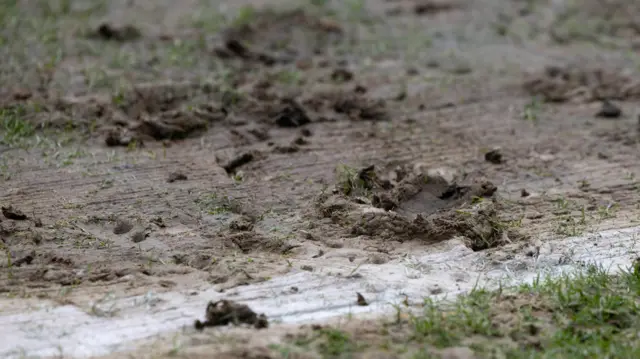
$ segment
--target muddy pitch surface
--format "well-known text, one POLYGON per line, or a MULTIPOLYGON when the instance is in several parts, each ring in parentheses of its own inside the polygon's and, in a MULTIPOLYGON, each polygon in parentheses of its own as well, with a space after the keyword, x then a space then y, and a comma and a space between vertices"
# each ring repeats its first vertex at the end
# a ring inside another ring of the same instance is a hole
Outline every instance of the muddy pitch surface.
POLYGON ((337 265, 384 264, 452 238, 461 239, 471 250, 513 254, 539 241, 582 234, 587 231, 630 226, 638 219, 638 161, 640 77, 634 16, 640 16, 640 7, 610 0, 604 13, 598 2, 496 1, 311 1, 307 3, 232 1, 140 2, 70 1, 39 9, 26 4, 2 10, 2 20, 10 25, 2 31, 0 103, 0 249, 0 292, 10 308, 21 309, 20 298, 35 297, 80 305, 111 292, 120 296, 215 286, 222 291, 302 270, 317 271, 337 265))

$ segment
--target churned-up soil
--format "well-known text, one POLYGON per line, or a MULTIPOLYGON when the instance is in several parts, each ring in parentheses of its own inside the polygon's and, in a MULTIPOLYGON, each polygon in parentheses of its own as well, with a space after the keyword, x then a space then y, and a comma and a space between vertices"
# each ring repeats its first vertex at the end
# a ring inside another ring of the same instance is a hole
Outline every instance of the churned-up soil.
MULTIPOLYGON (((454 241, 470 253, 481 252, 495 269, 518 257, 536 258, 543 243, 600 231, 635 226, 639 218, 640 68, 640 3, 620 0, 547 1, 543 0, 245 0, 123 1, 88 0, 28 1, 4 1, 0 6, 0 235, 0 307, 4 313, 19 313, 40 300, 83 308, 91 315, 112 319, 120 315, 94 303, 107 295, 122 298, 150 293, 187 292, 197 295, 205 287, 224 293, 300 272, 335 277, 337 268, 350 268, 343 276, 356 277, 358 266, 397 263, 417 253, 431 253, 454 241)), ((240 302, 212 299, 183 345, 154 346, 157 350, 130 351, 133 357, 244 358, 415 358, 530 357, 635 357, 637 336, 637 270, 614 278, 595 268, 576 280, 565 278, 502 292, 476 290, 447 309, 429 301, 416 312, 400 310, 391 321, 361 319, 343 326, 327 323, 289 327, 268 322, 269 313, 258 313, 240 302), (245 326, 213 342, 210 333, 232 323, 245 326)), ((353 292, 353 305, 368 306, 367 294, 353 292)))

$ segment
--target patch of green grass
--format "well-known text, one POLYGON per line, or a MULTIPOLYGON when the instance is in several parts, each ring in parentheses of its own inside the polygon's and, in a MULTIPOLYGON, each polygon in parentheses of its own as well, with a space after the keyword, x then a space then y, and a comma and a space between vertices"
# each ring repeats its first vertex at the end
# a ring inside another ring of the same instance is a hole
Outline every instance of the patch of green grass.
POLYGON ((314 350, 324 358, 347 358, 349 357, 359 350, 358 346, 347 332, 334 328, 321 328, 313 333, 311 336, 298 338, 294 343, 295 346, 302 348, 314 350))
POLYGON ((17 145, 35 134, 35 127, 25 119, 26 111, 24 107, 20 106, 6 108, 0 109, 0 144, 11 146, 17 145))
POLYGON ((210 215, 218 215, 228 213, 238 213, 240 210, 240 206, 238 202, 232 198, 227 196, 219 196, 215 193, 205 195, 195 201, 200 207, 203 211, 210 215))
POLYGON ((420 314, 407 314, 399 307, 395 320, 382 323, 352 326, 347 325, 342 328, 324 327, 290 340, 291 347, 277 346, 282 355, 301 351, 312 352, 322 358, 341 358, 364 357, 375 352, 383 352, 387 357, 402 358, 438 358, 446 348, 468 348, 479 358, 640 358, 640 269, 637 265, 619 274, 611 275, 603 268, 592 266, 582 273, 554 278, 539 278, 532 283, 508 290, 503 288, 494 291, 475 289, 469 294, 447 303, 426 300, 420 314))
POLYGON ((530 102, 525 105, 524 110, 523 118, 528 121, 530 121, 534 123, 537 123, 539 119, 539 115, 541 110, 541 101, 537 98, 533 98, 530 102))
POLYGON ((277 73, 276 76, 277 81, 283 84, 288 85, 300 85, 304 83, 303 75, 300 71, 294 70, 282 70, 277 73))
MULTIPOLYGON (((345 195, 350 196, 350 195, 357 196, 367 196, 370 194, 370 190, 367 186, 367 182, 362 177, 361 171, 344 164, 339 164, 336 169, 336 175, 337 179, 336 188, 345 195)), ((370 173, 371 176, 375 176, 375 173, 370 173)))

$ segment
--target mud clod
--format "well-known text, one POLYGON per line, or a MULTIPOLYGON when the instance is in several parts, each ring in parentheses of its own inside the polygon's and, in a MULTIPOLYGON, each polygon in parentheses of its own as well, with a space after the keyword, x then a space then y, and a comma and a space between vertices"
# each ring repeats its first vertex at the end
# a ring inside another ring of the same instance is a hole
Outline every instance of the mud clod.
POLYGON ((156 140, 167 140, 182 139, 187 137, 193 133, 206 130, 208 125, 208 122, 193 115, 185 113, 180 111, 165 112, 155 116, 143 116, 141 120, 135 128, 135 132, 149 136, 156 140))
POLYGON ((248 61, 252 61, 263 64, 267 66, 272 66, 278 62, 279 60, 268 54, 259 52, 259 51, 250 49, 244 44, 236 39, 228 39, 225 43, 224 47, 219 47, 214 50, 214 53, 219 57, 223 59, 227 59, 235 57, 248 61))
POLYGON ((607 100, 606 100, 602 102, 601 109, 597 112, 596 116, 602 118, 610 118, 608 119, 619 118, 622 114, 622 110, 617 106, 611 102, 607 100))
POLYGON ((125 234, 129 232, 133 229, 133 224, 129 221, 121 219, 117 221, 113 231, 114 234, 119 235, 125 234))
POLYGON ((294 63, 298 60, 308 58, 316 54, 321 54, 331 45, 337 44, 342 37, 342 29, 340 25, 329 19, 317 17, 302 10, 278 11, 268 9, 266 10, 254 11, 251 22, 233 26, 225 30, 223 34, 224 47, 216 50, 217 55, 227 59, 237 58, 247 62, 261 63, 268 66, 278 63, 294 63))
POLYGON ((13 207, 14 206, 6 206, 8 207, 3 207, 1 208, 3 216, 8 219, 20 221, 25 220, 29 217, 26 217, 28 216, 18 209, 13 207))
POLYGON ((33 260, 34 260, 36 255, 35 251, 31 251, 30 253, 14 261, 13 264, 14 266, 19 267, 25 264, 27 265, 31 264, 33 260))
POLYGON ((303 146, 308 144, 309 142, 306 138, 301 136, 296 138, 292 141, 292 145, 303 146))
POLYGON ((138 39, 142 36, 141 32, 135 27, 131 25, 127 25, 119 27, 108 23, 102 23, 92 34, 91 32, 90 37, 98 38, 104 40, 121 42, 125 42, 132 41, 138 39))
POLYGON ((19 101, 23 101, 27 100, 33 96, 32 92, 26 89, 18 89, 13 92, 13 99, 19 101))
POLYGON ((379 193, 381 194, 377 194, 373 195, 372 200, 372 205, 377 208, 381 208, 385 210, 385 211, 389 211, 394 209, 398 207, 398 205, 388 194, 384 193, 379 193))
POLYGON ((170 173, 167 179, 167 180, 168 183, 172 183, 178 181, 184 181, 188 179, 188 178, 184 173, 180 172, 174 172, 170 173))
POLYGON ((358 292, 356 292, 357 296, 357 298, 356 302, 358 306, 368 306, 369 304, 362 294, 358 292))
POLYGON ((352 119, 375 120, 383 121, 388 119, 388 115, 386 109, 386 105, 384 100, 372 100, 367 98, 351 96, 342 99, 338 99, 334 104, 333 109, 338 113, 345 114, 352 119))
POLYGON ((233 219, 229 225, 229 229, 236 231, 246 232, 254 230, 253 229, 254 225, 254 221, 250 218, 247 216, 240 216, 240 217, 233 219))
POLYGON ((229 175, 235 173, 238 168, 253 161, 256 157, 253 152, 246 152, 241 154, 230 159, 227 163, 222 166, 229 175))
POLYGON ((502 153, 500 149, 494 149, 485 153, 485 161, 495 164, 501 164, 504 162, 502 153))
POLYGON ((341 83, 343 82, 347 82, 351 81, 354 77, 353 73, 350 71, 344 68, 339 68, 337 69, 336 69, 331 73, 331 77, 332 81, 341 83))
POLYGON ((207 306, 205 316, 206 320, 203 322, 196 320, 195 325, 196 330, 202 330, 206 327, 223 326, 231 324, 236 325, 247 324, 252 326, 257 329, 268 328, 268 321, 265 315, 255 313, 249 306, 231 301, 227 300, 221 300, 217 302, 209 302, 207 306))
POLYGON ((125 147, 135 144, 138 146, 142 146, 144 145, 143 141, 138 138, 135 134, 130 132, 127 130, 119 128, 108 130, 105 140, 105 144, 109 147, 116 147, 120 146, 125 147))
POLYGON ((135 231, 131 236, 131 241, 134 243, 139 243, 145 240, 146 240, 149 235, 149 233, 145 230, 135 231))
POLYGON ((309 118, 304 109, 293 100, 289 99, 285 99, 280 109, 274 118, 274 122, 277 126, 281 127, 290 128, 299 127, 307 124, 311 122, 310 118, 309 118))
POLYGON ((541 96, 546 102, 563 102, 571 100, 587 101, 616 99, 621 100, 629 98, 638 98, 640 94, 640 85, 631 78, 617 71, 599 68, 587 68, 576 66, 547 66, 544 71, 533 76, 525 82, 524 89, 534 96, 541 96))
POLYGON ((299 151, 300 147, 295 144, 291 144, 289 145, 282 145, 276 146, 273 148, 273 152, 277 153, 286 154, 294 153, 299 151))
POLYGON ((430 0, 423 0, 414 6, 414 13, 418 15, 425 15, 434 14, 445 11, 451 10, 455 7, 451 4, 442 2, 438 2, 430 0))
POLYGON ((528 191, 525 189, 521 189, 521 197, 528 197, 530 195, 529 191, 528 191))
POLYGON ((464 240, 468 247, 474 251, 478 251, 499 246, 504 244, 504 238, 505 226, 498 216, 497 205, 490 201, 484 201, 473 206, 465 208, 435 214, 423 219, 419 216, 414 223, 423 228, 428 235, 428 239, 439 241, 446 240, 456 236, 463 236, 464 240))

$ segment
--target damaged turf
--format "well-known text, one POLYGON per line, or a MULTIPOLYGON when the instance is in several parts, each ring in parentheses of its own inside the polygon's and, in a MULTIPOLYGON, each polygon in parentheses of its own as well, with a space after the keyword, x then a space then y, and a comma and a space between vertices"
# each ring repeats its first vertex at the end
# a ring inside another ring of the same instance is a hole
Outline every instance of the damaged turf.
POLYGON ((620 71, 598 68, 547 66, 543 71, 532 76, 524 83, 524 89, 533 96, 540 96, 547 102, 563 102, 571 100, 588 101, 616 99, 620 100, 640 97, 640 86, 637 81, 629 75, 620 71))
POLYGON ((463 185, 447 180, 433 171, 431 175, 404 168, 397 168, 387 179, 377 175, 372 165, 359 170, 341 168, 338 172, 339 180, 332 195, 322 195, 318 200, 318 210, 322 217, 331 218, 333 222, 349 228, 352 235, 361 235, 402 241, 416 239, 432 242, 447 240, 456 236, 463 236, 468 247, 474 250, 481 250, 498 246, 521 237, 509 226, 509 222, 500 218, 500 213, 503 205, 494 195, 498 188, 490 182, 484 181, 463 185))
POLYGON ((316 17, 300 9, 283 12, 277 12, 269 9, 257 11, 248 6, 247 11, 252 13, 251 21, 243 22, 226 29, 223 36, 223 45, 215 49, 215 54, 219 57, 225 59, 240 59, 241 61, 261 64, 269 66, 279 63, 292 63, 297 59, 311 56, 315 54, 324 52, 329 46, 337 44, 342 38, 343 31, 340 25, 329 19, 316 17), (293 33, 291 29, 297 30, 293 33))

